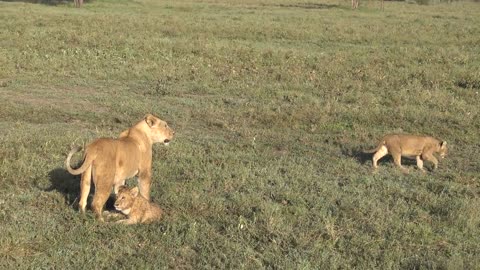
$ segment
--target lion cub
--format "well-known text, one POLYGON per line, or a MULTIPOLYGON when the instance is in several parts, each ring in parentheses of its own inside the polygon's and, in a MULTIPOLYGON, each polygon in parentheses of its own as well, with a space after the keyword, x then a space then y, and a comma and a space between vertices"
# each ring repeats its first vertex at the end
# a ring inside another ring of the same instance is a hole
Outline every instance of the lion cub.
POLYGON ((157 205, 149 201, 139 194, 139 188, 137 187, 131 188, 131 189, 126 186, 121 186, 119 189, 116 200, 114 206, 116 210, 120 211, 124 214, 127 215, 128 219, 119 220, 117 223, 129 224, 144 223, 148 223, 159 220, 163 214, 163 210, 157 205))
POLYGON ((429 136, 424 136, 401 134, 389 134, 384 136, 376 148, 371 150, 363 151, 366 153, 375 153, 373 157, 373 166, 376 170, 378 168, 377 161, 386 155, 391 154, 394 160, 394 163, 405 172, 407 171, 401 164, 401 156, 412 157, 416 157, 417 165, 420 170, 424 171, 423 166, 423 160, 430 160, 434 165, 434 169, 437 169, 438 165, 438 160, 432 153, 439 153, 440 157, 444 159, 448 151, 446 141, 441 141, 429 136))

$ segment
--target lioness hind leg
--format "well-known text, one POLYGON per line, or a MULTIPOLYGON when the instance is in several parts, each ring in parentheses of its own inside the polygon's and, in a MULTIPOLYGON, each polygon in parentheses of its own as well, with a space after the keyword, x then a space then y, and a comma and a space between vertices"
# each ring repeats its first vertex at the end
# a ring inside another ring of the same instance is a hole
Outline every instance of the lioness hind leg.
POLYGON ((85 170, 81 177, 80 189, 80 193, 79 210, 84 214, 86 210, 87 200, 90 190, 91 186, 91 184, 92 166, 91 166, 85 170))
POLYGON ((417 167, 423 172, 425 172, 424 168, 423 167, 423 161, 420 156, 416 156, 417 167))
POLYGON ((106 190, 96 189, 92 204, 92 208, 97 219, 98 220, 103 222, 104 221, 102 213, 103 209, 103 207, 108 199, 110 194, 110 190, 104 191, 106 190))
POLYGON ((92 203, 92 209, 96 217, 100 221, 104 221, 102 213, 105 204, 109 197, 111 192, 114 175, 109 173, 98 173, 98 169, 94 176, 95 188, 95 192, 92 203))
POLYGON ((388 149, 384 146, 382 146, 374 155, 372 160, 373 162, 373 166, 376 170, 378 167, 377 162, 383 157, 388 154, 388 149))
POLYGON ((95 185, 95 192, 92 203, 92 209, 97 219, 102 222, 104 221, 102 213, 104 205, 110 196, 112 190, 115 173, 113 170, 106 169, 106 166, 98 165, 94 170, 93 180, 95 185))

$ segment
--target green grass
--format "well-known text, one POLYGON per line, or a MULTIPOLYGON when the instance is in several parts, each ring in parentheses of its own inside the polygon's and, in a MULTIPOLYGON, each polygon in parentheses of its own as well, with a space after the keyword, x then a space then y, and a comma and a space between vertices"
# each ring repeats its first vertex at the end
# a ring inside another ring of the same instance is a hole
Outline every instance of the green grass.
POLYGON ((116 1, 96 0, 77 10, 72 3, 56 5, 0 2, 0 233, 0 268, 5 269, 55 268, 164 268, 187 269, 219 268, 224 269, 476 269, 480 263, 480 147, 479 142, 480 119, 480 4, 468 2, 422 6, 400 2, 386 2, 382 13, 377 2, 362 2, 360 10, 352 11, 346 1, 263 0, 173 1, 116 1), (90 211, 85 217, 78 213, 79 178, 69 175, 62 166, 72 145, 81 145, 101 136, 114 137, 151 111, 173 125, 178 135, 168 147, 154 146, 152 199, 168 211, 164 219, 158 224, 127 226, 97 223, 90 211), (451 155, 441 161, 438 171, 421 174, 410 160, 403 161, 411 172, 404 176, 387 157, 373 174, 369 157, 359 153, 361 149, 372 148, 380 137, 391 131, 433 135, 448 141, 451 155))

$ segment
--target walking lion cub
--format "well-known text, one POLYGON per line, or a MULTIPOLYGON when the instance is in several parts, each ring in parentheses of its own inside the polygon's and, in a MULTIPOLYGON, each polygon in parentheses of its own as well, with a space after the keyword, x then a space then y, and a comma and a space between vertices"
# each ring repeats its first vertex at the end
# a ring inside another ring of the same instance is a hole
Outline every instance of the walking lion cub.
POLYGON ((148 200, 139 194, 139 188, 137 187, 131 188, 131 189, 126 186, 121 186, 119 189, 116 200, 114 206, 116 210, 120 211, 128 217, 128 219, 119 220, 117 223, 129 224, 146 223, 150 223, 161 219, 163 211, 159 206, 148 200))
POLYGON ((420 170, 424 171, 423 166, 423 161, 427 160, 433 163, 435 170, 438 166, 438 159, 432 154, 438 153, 441 158, 445 158, 448 152, 446 140, 445 142, 429 136, 423 136, 403 134, 389 134, 384 136, 375 149, 363 151, 366 153, 375 153, 373 156, 373 166, 376 170, 378 168, 377 161, 388 154, 391 154, 394 160, 395 165, 399 166, 404 172, 408 171, 401 165, 401 156, 410 157, 415 157, 416 159, 417 165, 420 170))

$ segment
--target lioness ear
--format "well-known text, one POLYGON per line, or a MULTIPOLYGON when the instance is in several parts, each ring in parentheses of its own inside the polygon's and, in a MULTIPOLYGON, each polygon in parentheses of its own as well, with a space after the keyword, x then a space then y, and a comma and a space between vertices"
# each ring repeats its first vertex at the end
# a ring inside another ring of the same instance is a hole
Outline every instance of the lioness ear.
POLYGON ((148 114, 145 116, 145 120, 149 127, 151 127, 155 125, 156 123, 156 117, 150 114, 148 114))
POLYGON ((447 143, 446 141, 442 141, 440 144, 440 145, 442 149, 446 147, 447 143))
POLYGON ((135 197, 138 195, 139 191, 138 187, 135 187, 130 190, 132 196, 135 197))

